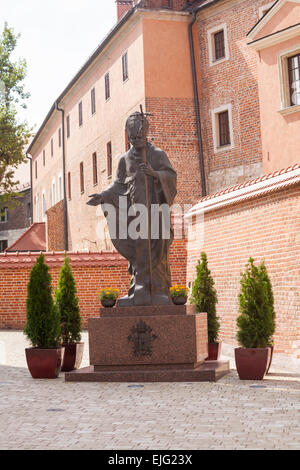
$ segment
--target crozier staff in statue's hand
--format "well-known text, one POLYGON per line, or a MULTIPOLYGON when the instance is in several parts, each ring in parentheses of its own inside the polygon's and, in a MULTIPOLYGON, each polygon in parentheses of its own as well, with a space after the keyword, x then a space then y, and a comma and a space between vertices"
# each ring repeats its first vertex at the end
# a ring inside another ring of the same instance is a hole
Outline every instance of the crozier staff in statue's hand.
POLYGON ((149 163, 144 163, 144 162, 139 164, 139 168, 140 170, 144 175, 151 176, 155 179, 158 179, 158 175, 156 171, 154 170, 153 169, 149 163))
POLYGON ((101 192, 100 194, 94 194, 87 196, 91 198, 87 203, 87 205, 96 206, 104 203, 104 197, 101 192))

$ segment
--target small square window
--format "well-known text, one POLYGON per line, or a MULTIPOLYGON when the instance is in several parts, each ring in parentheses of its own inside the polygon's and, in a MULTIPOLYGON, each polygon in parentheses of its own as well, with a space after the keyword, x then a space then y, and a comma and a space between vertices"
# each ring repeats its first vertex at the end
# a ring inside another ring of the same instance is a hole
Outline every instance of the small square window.
POLYGON ((279 56, 279 66, 281 107, 279 111, 283 115, 295 112, 299 112, 300 102, 300 47, 296 49, 289 50, 282 52, 279 56))
POLYGON ((83 115, 82 106, 82 102, 79 102, 78 107, 78 115, 79 123, 79 127, 82 126, 83 122, 83 115))
POLYGON ((220 107, 216 109, 212 110, 212 122, 213 138, 214 152, 216 153, 221 151, 233 149, 234 148, 233 135, 232 114, 231 103, 220 107))
POLYGON ((108 100, 110 97, 110 77, 109 72, 105 74, 105 100, 108 100))
POLYGON ((96 106, 95 93, 95 89, 94 87, 91 91, 91 113, 92 115, 95 114, 96 110, 96 106))
POLYGON ((93 175, 93 185, 97 185, 98 181, 97 163, 97 152, 93 153, 92 157, 93 175))
POLYGON ((219 145, 220 147, 230 145, 231 143, 230 135, 229 118, 229 114, 227 109, 226 111, 220 112, 218 115, 219 135, 219 145))
POLYGON ((214 36, 214 56, 215 60, 217 60, 225 58, 225 47, 224 34, 224 30, 222 30, 220 31, 215 33, 214 36))
POLYGON ((66 118, 66 135, 68 139, 70 136, 70 117, 69 114, 66 118))
POLYGON ((0 222, 3 223, 7 222, 8 220, 8 209, 9 208, 5 207, 1 209, 0 210, 0 222))
POLYGON ((300 53, 286 59, 287 60, 289 84, 290 105, 293 106, 300 105, 300 53))
POLYGON ((80 190, 82 194, 84 191, 84 169, 83 162, 81 162, 80 165, 80 190))
POLYGON ((223 24, 208 30, 208 42, 209 62, 211 66, 218 64, 224 61, 229 59, 229 53, 227 37, 227 28, 226 24, 223 24))
POLYGON ((128 53, 126 52, 122 57, 122 64, 123 82, 125 82, 128 78, 128 53))
POLYGON ((72 173, 68 172, 68 178, 67 176, 68 182, 68 197, 70 201, 71 199, 71 174, 72 173))
POLYGON ((62 141, 61 127, 60 129, 59 127, 58 134, 58 139, 59 147, 61 147, 62 141))
POLYGON ((107 145, 107 175, 108 177, 112 175, 112 147, 111 142, 108 142, 107 145))

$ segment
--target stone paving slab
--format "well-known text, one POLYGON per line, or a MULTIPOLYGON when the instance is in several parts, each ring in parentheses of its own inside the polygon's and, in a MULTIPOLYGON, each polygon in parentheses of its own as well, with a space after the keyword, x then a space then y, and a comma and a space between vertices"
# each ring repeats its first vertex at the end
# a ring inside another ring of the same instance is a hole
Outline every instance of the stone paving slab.
MULTIPOLYGON (((21 331, 0 331, 0 449, 38 449, 103 450, 107 449, 120 450, 149 450, 256 449, 280 449, 295 450, 300 448, 300 374, 286 373, 272 373, 262 381, 239 381, 235 370, 218 382, 190 383, 151 383, 139 384, 117 383, 66 383, 62 372, 59 378, 51 380, 32 379, 27 369, 24 350, 28 344, 21 331)), ((87 332, 83 332, 85 351, 82 366, 89 365, 87 332)))

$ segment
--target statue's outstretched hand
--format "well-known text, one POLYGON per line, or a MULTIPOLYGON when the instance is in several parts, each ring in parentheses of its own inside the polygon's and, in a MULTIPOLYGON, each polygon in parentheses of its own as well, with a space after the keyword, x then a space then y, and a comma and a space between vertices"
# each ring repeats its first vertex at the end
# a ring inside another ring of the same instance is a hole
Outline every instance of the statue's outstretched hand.
POLYGON ((96 206, 104 203, 104 198, 101 193, 99 194, 93 194, 88 196, 91 198, 87 203, 87 205, 96 206))

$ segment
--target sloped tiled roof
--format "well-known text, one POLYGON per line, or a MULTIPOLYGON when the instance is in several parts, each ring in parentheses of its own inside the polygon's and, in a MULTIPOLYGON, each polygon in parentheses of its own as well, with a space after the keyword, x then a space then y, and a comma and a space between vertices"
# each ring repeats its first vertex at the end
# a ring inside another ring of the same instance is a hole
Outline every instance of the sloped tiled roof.
POLYGON ((16 241, 5 250, 6 252, 27 251, 46 251, 46 241, 45 222, 35 223, 30 226, 16 241))
POLYGON ((208 195, 204 197, 199 200, 199 203, 202 202, 236 191, 256 184, 276 177, 290 172, 296 170, 300 168, 300 163, 299 165, 298 163, 294 165, 268 174, 262 175, 262 176, 255 179, 251 180, 245 182, 225 189, 211 195, 208 195))

